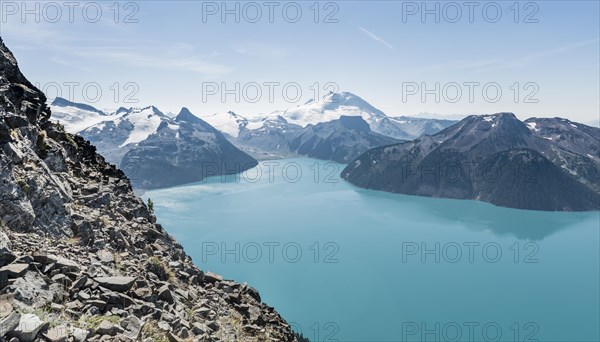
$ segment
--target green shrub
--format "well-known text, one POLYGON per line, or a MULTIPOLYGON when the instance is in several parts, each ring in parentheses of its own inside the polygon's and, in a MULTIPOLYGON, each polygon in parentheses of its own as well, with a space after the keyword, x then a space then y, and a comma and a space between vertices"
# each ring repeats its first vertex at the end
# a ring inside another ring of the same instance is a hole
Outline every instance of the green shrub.
POLYGON ((17 182, 22 191, 23 191, 28 197, 31 191, 31 187, 23 180, 18 180, 18 182, 17 182))
POLYGON ((150 213, 154 214, 154 205, 153 201, 149 198, 148 197, 147 203, 148 211, 149 209, 150 213))
POLYGON ((46 158, 48 151, 49 147, 46 141, 47 136, 46 132, 42 130, 38 135, 37 143, 38 155, 42 159, 46 158))
POLYGON ((148 259, 147 268, 146 266, 147 271, 155 274, 160 280, 165 281, 170 280, 173 276, 173 272, 167 267, 164 264, 158 257, 153 256, 148 259))

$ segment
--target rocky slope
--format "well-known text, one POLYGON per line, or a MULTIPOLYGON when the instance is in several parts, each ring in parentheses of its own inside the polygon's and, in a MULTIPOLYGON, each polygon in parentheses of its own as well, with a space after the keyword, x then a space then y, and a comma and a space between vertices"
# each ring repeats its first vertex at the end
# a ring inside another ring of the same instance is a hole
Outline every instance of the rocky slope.
POLYGON ((567 171, 581 182, 592 188, 596 191, 600 191, 600 169, 598 166, 600 162, 600 128, 588 126, 580 123, 573 122, 567 119, 559 118, 531 118, 524 121, 533 135, 544 139, 551 143, 552 148, 545 151, 545 156, 549 159, 556 165, 567 171))
POLYGON ((598 153, 600 130, 580 124, 571 123, 566 120, 531 119, 523 123, 511 113, 500 113, 495 115, 469 116, 456 124, 432 136, 424 136, 414 141, 373 149, 360 156, 342 171, 342 177, 355 185, 367 188, 399 193, 435 197, 481 200, 502 206, 525 209, 556 211, 580 211, 600 209, 599 178, 600 160, 598 153))
POLYGON ((142 108, 119 109, 113 113, 107 114, 90 106, 71 102, 58 98, 52 102, 52 121, 57 121, 63 125, 68 132, 78 134, 90 141, 109 162, 113 163, 126 173, 135 188, 142 189, 149 189, 172 186, 201 180, 208 176, 242 172, 257 165, 257 161, 231 144, 223 134, 185 108, 174 118, 168 116, 153 106, 142 108))
POLYGON ((263 341, 296 341, 289 326, 272 308, 261 302, 259 294, 250 286, 225 280, 218 276, 198 269, 176 241, 165 232, 142 201, 134 195, 130 183, 121 171, 106 162, 87 141, 80 137, 69 134, 49 120, 51 114, 44 96, 19 71, 15 58, 0 39, 0 341, 263 341))

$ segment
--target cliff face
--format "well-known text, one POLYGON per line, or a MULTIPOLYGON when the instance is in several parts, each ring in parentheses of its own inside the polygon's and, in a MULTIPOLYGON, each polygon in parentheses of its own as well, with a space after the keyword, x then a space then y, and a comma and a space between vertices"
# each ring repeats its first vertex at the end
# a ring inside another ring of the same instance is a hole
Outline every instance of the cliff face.
POLYGON ((155 341, 260 341, 296 341, 289 326, 273 309, 262 303, 258 292, 247 285, 224 280, 219 276, 199 270, 176 241, 164 231, 143 202, 134 195, 129 181, 122 172, 106 162, 87 141, 80 137, 71 135, 49 121, 50 113, 44 95, 24 78, 19 70, 15 59, 0 38, 0 342, 15 337, 22 341, 31 341, 43 336, 49 340, 102 341, 132 340, 155 341))

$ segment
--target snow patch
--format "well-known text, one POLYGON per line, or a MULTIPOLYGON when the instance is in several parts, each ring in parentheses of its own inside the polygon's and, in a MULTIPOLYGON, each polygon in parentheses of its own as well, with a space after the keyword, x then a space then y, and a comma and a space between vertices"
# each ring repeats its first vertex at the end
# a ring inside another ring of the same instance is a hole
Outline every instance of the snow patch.
POLYGON ((103 116, 95 112, 84 110, 70 106, 50 106, 51 112, 51 120, 59 123, 64 126, 66 131, 73 134, 76 134, 90 127, 111 119, 110 117, 103 116))
POLYGON ((561 168, 565 169, 567 171, 571 174, 575 176, 578 176, 578 173, 575 171, 570 169, 566 166, 565 165, 561 165, 561 168))
POLYGON ((120 147, 130 144, 137 143, 147 139, 152 134, 156 132, 162 120, 153 110, 152 107, 140 110, 136 110, 124 116, 121 120, 126 120, 133 124, 134 127, 125 141, 120 147))
POLYGON ((223 133, 225 133, 235 138, 237 138, 239 134, 241 126, 245 125, 248 121, 247 119, 241 116, 234 113, 215 113, 215 114, 201 118, 212 126, 223 133))
POLYGON ((527 125, 530 130, 530 131, 534 131, 536 132, 540 130, 537 127, 537 123, 535 122, 528 122, 527 125))

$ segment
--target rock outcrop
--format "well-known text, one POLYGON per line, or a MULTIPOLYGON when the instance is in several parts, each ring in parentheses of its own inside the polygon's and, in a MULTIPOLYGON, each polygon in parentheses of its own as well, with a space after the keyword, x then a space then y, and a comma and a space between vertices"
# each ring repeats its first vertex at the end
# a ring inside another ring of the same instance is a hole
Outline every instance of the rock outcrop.
POLYGON ((0 341, 296 341, 289 326, 274 309, 261 302, 258 292, 247 284, 240 284, 203 272, 195 266, 179 244, 159 225, 147 207, 133 192, 129 181, 120 170, 105 162, 93 146, 82 138, 65 132, 60 126, 49 121, 50 113, 44 95, 22 76, 12 52, 0 41, 0 341))

